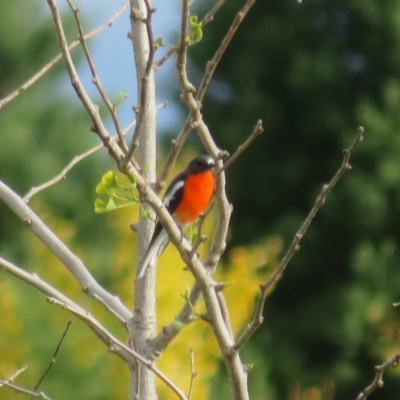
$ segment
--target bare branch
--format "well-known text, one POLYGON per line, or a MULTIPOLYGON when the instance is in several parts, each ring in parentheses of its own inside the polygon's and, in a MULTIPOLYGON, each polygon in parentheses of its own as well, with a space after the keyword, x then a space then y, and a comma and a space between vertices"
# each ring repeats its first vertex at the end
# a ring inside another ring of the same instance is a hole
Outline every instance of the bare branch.
MULTIPOLYGON (((94 105, 89 96, 82 85, 69 51, 61 18, 56 4, 56 0, 47 0, 52 14, 59 43, 62 51, 62 55, 65 62, 71 83, 77 94, 92 120, 93 126, 91 129, 99 136, 104 145, 108 150, 110 155, 119 163, 124 157, 124 153, 120 147, 111 137, 107 131, 100 116, 98 107, 94 105)), ((138 175, 137 168, 134 172, 131 168, 131 173, 138 175)))
MULTIPOLYGON (((100 144, 92 148, 80 155, 73 157, 73 158, 60 173, 48 181, 36 187, 32 187, 29 191, 23 198, 23 199, 27 204, 34 195, 46 189, 60 181, 66 178, 67 173, 78 163, 89 156, 100 150, 104 147, 104 143, 100 143, 100 144)), ((133 120, 123 131, 122 133, 124 137, 128 131, 136 124, 136 120, 133 120)), ((165 101, 157 106, 157 110, 167 106, 167 102, 165 101)), ((115 139, 119 136, 114 136, 110 139, 115 139)))
POLYGON ((236 352, 244 345, 262 323, 264 319, 262 315, 265 301, 269 291, 275 284, 286 268, 289 262, 296 252, 300 249, 299 244, 315 216, 319 210, 324 204, 327 196, 345 172, 351 169, 349 162, 352 155, 356 147, 363 139, 364 128, 359 127, 354 141, 351 146, 343 151, 344 155, 341 165, 329 183, 324 185, 313 206, 297 233, 296 233, 292 242, 280 263, 268 280, 260 285, 261 293, 256 304, 253 318, 244 331, 235 343, 230 352, 236 352))
POLYGON ((88 64, 92 75, 92 81, 95 85, 109 112, 112 118, 118 137, 119 144, 123 152, 126 153, 128 149, 125 140, 119 121, 116 111, 115 107, 110 101, 101 84, 98 76, 92 59, 87 46, 84 36, 83 28, 79 16, 79 9, 75 8, 71 0, 67 0, 69 6, 73 12, 79 35, 79 40, 82 46, 88 64))
POLYGON ((202 81, 199 87, 197 94, 196 99, 201 102, 203 98, 208 87, 215 70, 227 48, 230 42, 235 34, 241 23, 255 2, 255 0, 247 0, 241 10, 236 14, 235 18, 217 50, 213 57, 207 64, 205 73, 202 81))
MULTIPOLYGON (((136 114, 137 114, 137 121, 130 146, 125 157, 122 161, 120 165, 121 170, 125 170, 127 164, 133 156, 139 144, 139 136, 143 130, 144 117, 148 112, 149 105, 148 101, 151 94, 152 90, 149 90, 149 82, 153 67, 154 53, 155 52, 152 25, 152 15, 156 10, 152 8, 149 0, 144 0, 145 6, 146 4, 147 16, 141 20, 145 24, 148 40, 148 44, 149 52, 143 76, 141 78, 139 101, 136 114)), ((131 9, 131 18, 137 19, 140 17, 135 14, 134 9, 131 9)))
POLYGON ((177 48, 178 47, 174 46, 166 52, 158 61, 156 61, 154 65, 155 71, 157 71, 177 50, 177 48))
MULTIPOLYGON (((59 54, 49 62, 17 89, 15 90, 0 101, 0 109, 6 105, 12 100, 31 86, 44 75, 56 64, 63 58, 62 54, 59 54)), ((107 28, 111 27, 116 19, 123 13, 128 6, 128 3, 125 3, 109 21, 101 26, 95 29, 86 35, 84 36, 84 40, 88 40, 107 28)), ((76 40, 67 46, 70 51, 79 45, 80 41, 76 40)))
MULTIPOLYGON (((42 280, 35 274, 30 274, 18 267, 0 257, 0 268, 1 268, 48 295, 47 301, 51 304, 57 305, 77 316, 83 322, 108 346, 110 351, 114 352, 126 361, 130 363, 132 358, 135 358, 162 380, 166 385, 172 389, 181 400, 188 400, 183 392, 164 374, 155 367, 152 362, 146 359, 120 341, 105 328, 91 315, 67 297, 42 280)), ((46 399, 48 397, 40 397, 41 393, 33 392, 35 397, 46 399)), ((0 382, 7 386, 14 387, 6 382, 0 381, 0 382)))
MULTIPOLYGON (((238 28, 252 6, 256 0, 248 0, 237 14, 231 26, 213 57, 207 64, 205 74, 195 97, 196 102, 201 103, 217 66, 238 28)), ((175 140, 173 141, 170 152, 168 156, 167 162, 159 179, 161 181, 165 181, 170 172, 170 171, 174 164, 177 156, 190 131, 196 127, 190 115, 185 122, 180 132, 175 140)), ((210 19, 224 2, 220 0, 203 20, 203 24, 208 23, 210 19)), ((182 46, 179 51, 183 51, 182 46)), ((182 35, 185 32, 181 32, 182 35)))
POLYGON ((394 369, 398 367, 400 363, 400 354, 396 354, 381 365, 375 366, 375 370, 376 374, 371 384, 364 389, 357 397, 356 400, 363 400, 367 399, 372 392, 379 388, 382 388, 384 384, 383 379, 383 372, 390 367, 394 369))
POLYGON ((201 22, 202 26, 203 27, 214 20, 214 16, 217 12, 222 6, 225 2, 225 0, 219 0, 214 6, 207 14, 203 19, 201 22))
POLYGON ((71 307, 67 304, 60 301, 54 298, 48 298, 49 303, 59 306, 69 311, 80 319, 86 322, 87 325, 98 332, 107 339, 110 351, 114 352, 119 349, 129 354, 137 360, 141 362, 144 366, 150 370, 166 384, 170 388, 174 391, 178 398, 182 400, 187 400, 187 398, 181 390, 164 374, 154 366, 152 362, 146 359, 123 343, 116 338, 109 332, 94 318, 88 312, 71 307))
POLYGON ((224 171, 229 168, 234 161, 241 155, 254 140, 256 137, 260 135, 264 131, 261 120, 258 120, 256 125, 253 131, 246 141, 242 144, 240 145, 236 151, 223 166, 219 171, 220 172, 224 171))
POLYGON ((34 387, 34 391, 36 392, 47 375, 52 367, 55 363, 57 355, 65 338, 71 324, 72 324, 72 320, 69 320, 62 336, 58 344, 51 360, 46 370, 38 382, 34 387))
MULTIPOLYGON (((62 293, 44 281, 36 274, 31 274, 1 257, 0 258, 0 268, 37 289, 46 295, 61 302, 69 307, 69 309, 79 310, 81 314, 87 314, 87 312, 74 302, 62 293)), ((108 346, 108 339, 106 335, 103 335, 102 331, 97 329, 97 326, 87 324, 87 320, 83 318, 83 321, 96 335, 104 343, 108 346)), ((119 357, 128 362, 131 362, 131 356, 123 350, 118 349, 115 352, 119 357)))
POLYGON ((20 197, 2 182, 0 180, 0 197, 15 214, 20 218, 33 234, 39 238, 47 247, 65 266, 80 284, 85 292, 92 295, 95 294, 102 298, 105 303, 125 320, 127 321, 132 317, 132 313, 124 306, 118 298, 109 293, 97 283, 81 260, 54 234, 20 197))
POLYGON ((191 372, 190 383, 188 393, 188 397, 187 395, 188 400, 190 400, 191 397, 194 380, 197 376, 197 373, 195 372, 194 359, 194 350, 192 349, 190 349, 190 358, 191 372))
POLYGON ((12 389, 17 393, 21 393, 45 400, 52 400, 42 392, 34 392, 26 389, 7 382, 8 381, 4 381, 0 380, 0 387, 4 385, 12 389))
MULTIPOLYGON (((27 364, 20 369, 16 371, 13 375, 6 380, 7 383, 13 383, 16 378, 28 368, 27 364)), ((4 384, 0 384, 0 387, 4 386, 2 385, 4 384)))
POLYGON ((34 195, 52 186, 58 182, 66 178, 67 173, 77 164, 84 159, 88 157, 98 151, 104 147, 103 142, 82 154, 74 157, 67 166, 63 168, 61 172, 48 181, 40 185, 31 188, 27 194, 22 198, 27 204, 34 195))

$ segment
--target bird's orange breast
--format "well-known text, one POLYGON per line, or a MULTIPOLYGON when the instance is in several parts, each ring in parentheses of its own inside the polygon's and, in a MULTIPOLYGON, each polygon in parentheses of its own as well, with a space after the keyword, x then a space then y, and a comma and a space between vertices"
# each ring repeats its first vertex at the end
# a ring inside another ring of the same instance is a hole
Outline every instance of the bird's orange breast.
POLYGON ((189 175, 185 183, 182 200, 174 214, 176 219, 179 224, 187 225, 195 222, 199 215, 205 211, 212 197, 214 190, 214 175, 210 170, 202 173, 191 175, 189 175))

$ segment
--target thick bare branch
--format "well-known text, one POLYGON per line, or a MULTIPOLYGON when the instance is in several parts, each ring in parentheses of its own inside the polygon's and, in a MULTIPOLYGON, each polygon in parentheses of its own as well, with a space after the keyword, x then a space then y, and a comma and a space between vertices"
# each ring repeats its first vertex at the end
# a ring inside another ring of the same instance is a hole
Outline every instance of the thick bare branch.
POLYGON ((143 60, 139 61, 137 57, 139 50, 138 46, 135 46, 136 39, 131 35, 133 43, 136 48, 135 51, 135 56, 137 71, 138 84, 139 92, 139 103, 136 108, 137 121, 130 146, 125 157, 122 161, 120 166, 121 170, 125 169, 127 164, 131 159, 135 151, 139 145, 139 136, 145 133, 146 127, 149 123, 149 118, 153 113, 155 102, 154 73, 153 65, 154 53, 155 52, 152 25, 152 15, 155 11, 151 5, 150 0, 144 0, 146 8, 146 17, 141 16, 140 12, 137 8, 131 7, 131 19, 136 21, 141 20, 146 29, 148 44, 143 49, 143 45, 139 46, 141 51, 147 50, 148 54, 143 71, 143 60), (140 62, 141 68, 137 67, 140 62))
POLYGON ((132 317, 132 313, 125 307, 117 297, 112 295, 102 288, 92 276, 85 265, 43 222, 18 195, 2 182, 0 180, 0 197, 6 204, 24 223, 29 230, 42 241, 53 254, 62 262, 81 285, 84 291, 91 295, 96 294, 112 309, 123 319, 127 321, 132 317))

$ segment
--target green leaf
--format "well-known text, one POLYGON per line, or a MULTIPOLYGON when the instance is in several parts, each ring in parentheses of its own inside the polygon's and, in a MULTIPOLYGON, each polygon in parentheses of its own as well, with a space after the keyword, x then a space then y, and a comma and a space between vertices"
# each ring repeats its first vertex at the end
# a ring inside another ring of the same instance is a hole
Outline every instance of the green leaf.
POLYGON ((94 205, 95 209, 95 213, 96 213, 100 214, 109 212, 115 209, 116 207, 115 202, 110 198, 107 204, 103 200, 99 199, 96 199, 94 205))
POLYGON ((203 34, 202 28, 202 24, 198 22, 198 16, 195 15, 190 17, 189 22, 192 31, 189 33, 188 38, 189 45, 192 45, 197 43, 201 41, 203 34))
POLYGON ((153 44, 156 49, 162 46, 163 46, 163 41, 162 37, 159 37, 155 39, 153 44))
POLYGON ((117 100, 113 103, 113 107, 116 108, 120 105, 121 105, 123 101, 125 101, 128 97, 129 99, 129 93, 119 92, 119 94, 117 100))
POLYGON ((108 197, 108 203, 100 199, 96 199, 95 204, 95 213, 104 213, 128 206, 134 203, 138 203, 138 199, 135 193, 136 189, 136 179, 132 176, 128 176, 130 183, 126 186, 122 186, 119 182, 117 176, 111 171, 109 171, 103 175, 100 183, 96 187, 96 193, 103 196, 108 197))
POLYGON ((151 210, 150 209, 146 209, 142 208, 142 216, 154 222, 155 222, 155 217, 154 219, 153 214, 151 210))

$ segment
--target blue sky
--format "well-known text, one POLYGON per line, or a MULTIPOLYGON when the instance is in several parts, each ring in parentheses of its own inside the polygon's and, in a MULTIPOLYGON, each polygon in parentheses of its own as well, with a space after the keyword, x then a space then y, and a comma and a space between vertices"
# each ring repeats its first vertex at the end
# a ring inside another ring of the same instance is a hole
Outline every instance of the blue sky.
MULTIPOLYGON (((137 103, 136 88, 136 81, 133 57, 132 44, 127 38, 127 34, 130 30, 129 14, 127 9, 114 23, 112 27, 108 28, 87 42, 103 87, 112 101, 116 100, 120 92, 129 93, 129 98, 118 108, 121 124, 124 127, 135 118, 131 107, 137 103)), ((176 76, 174 69, 174 58, 172 58, 156 73, 157 89, 157 102, 167 100, 169 104, 166 108, 160 110, 158 114, 158 132, 168 127, 178 131, 180 127, 182 118, 173 102, 178 102, 176 98, 168 97, 168 85, 177 85, 176 76)), ((162 36, 164 43, 173 43, 176 38, 173 33, 179 25, 180 0, 153 0, 153 6, 158 10, 153 16, 153 29, 155 38, 162 36)), ((74 6, 80 9, 81 17, 85 22, 84 29, 86 33, 108 21, 121 7, 126 2, 122 0, 99 0, 95 2, 84 0, 74 0, 74 6)), ((97 91, 92 83, 89 69, 84 65, 79 71, 83 84, 93 99, 98 96, 97 91)), ((63 85, 63 90, 70 91, 72 96, 76 97, 68 80, 63 85)), ((69 10, 66 2, 60 1, 60 5, 65 11, 69 10)), ((156 60, 160 58, 166 49, 159 50, 156 54, 156 60)), ((113 134, 111 122, 107 125, 113 134)))

